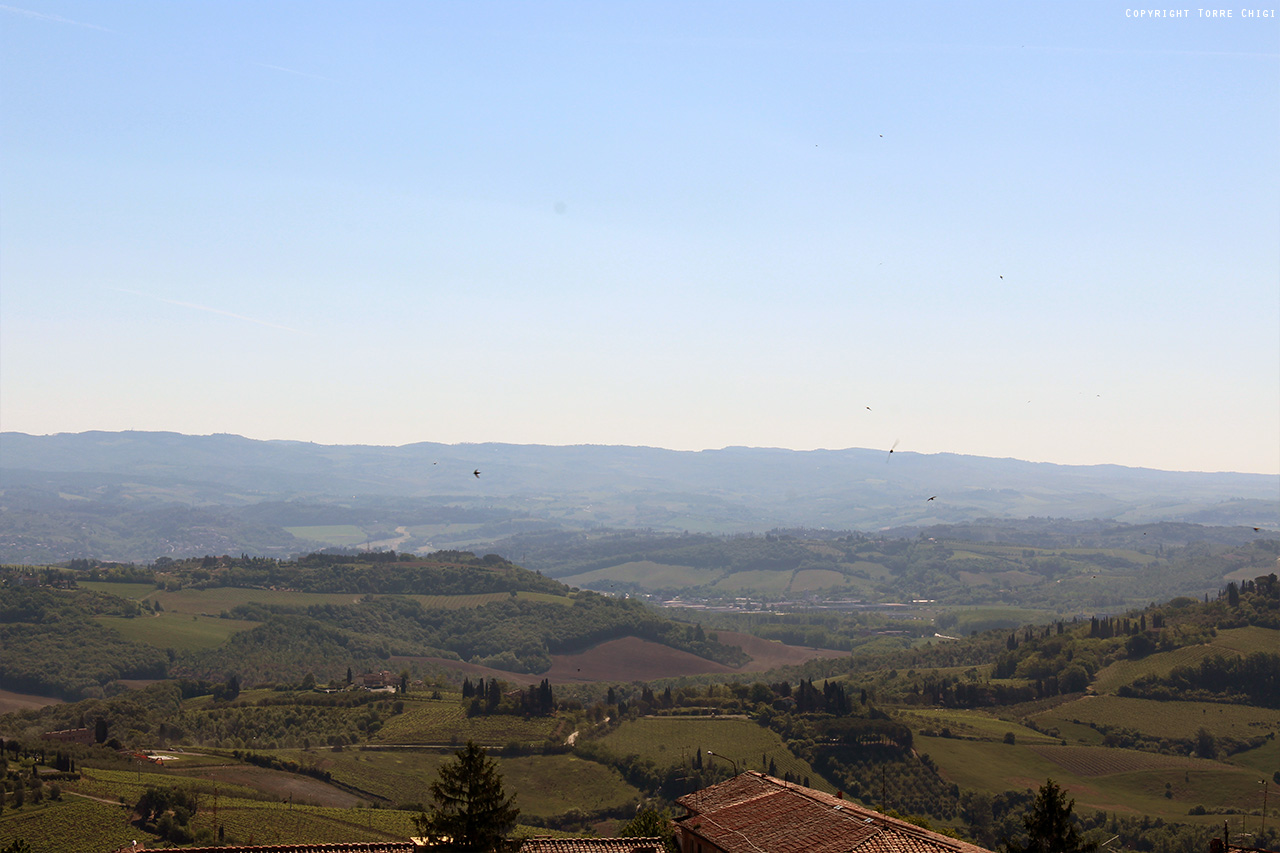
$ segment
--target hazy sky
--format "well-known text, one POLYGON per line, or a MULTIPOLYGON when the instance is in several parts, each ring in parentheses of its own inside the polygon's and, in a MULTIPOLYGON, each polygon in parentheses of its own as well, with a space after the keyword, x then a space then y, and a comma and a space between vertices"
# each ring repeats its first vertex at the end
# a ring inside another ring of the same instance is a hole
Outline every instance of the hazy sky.
POLYGON ((1123 2, 1024 3, 678 2, 14 2, 0 6, 0 428, 32 433, 135 429, 348 443, 472 442, 633 444, 692 450, 737 445, 817 448, 869 447, 1186 470, 1280 471, 1280 18, 1243 16, 1141 17, 1123 2))

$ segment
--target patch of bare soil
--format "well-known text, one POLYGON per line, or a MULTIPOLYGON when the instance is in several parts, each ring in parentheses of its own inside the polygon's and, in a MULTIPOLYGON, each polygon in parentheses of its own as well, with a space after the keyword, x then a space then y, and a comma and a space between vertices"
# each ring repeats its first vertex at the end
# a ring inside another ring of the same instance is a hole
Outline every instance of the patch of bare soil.
POLYGON ((393 663, 412 662, 429 664, 473 676, 481 676, 487 678, 498 678, 505 681, 523 686, 535 685, 548 676, 546 674, 536 675, 509 672, 452 659, 424 656, 392 656, 389 660, 393 663))
POLYGON ((52 697, 18 693, 0 690, 0 714, 16 711, 42 708, 55 704, 62 704, 64 700, 52 697))
POLYGON ((182 775, 247 786, 287 801, 292 797, 294 803, 346 808, 350 808, 363 800, 357 796, 313 778, 260 767, 238 765, 194 768, 186 771, 175 765, 170 771, 182 775))
POLYGON ((543 675, 553 683, 645 680, 686 675, 734 672, 733 668, 675 649, 650 641, 631 637, 604 642, 580 653, 552 656, 552 668, 543 675))
POLYGON ((747 634, 727 631, 718 631, 718 638, 722 644, 739 646, 753 659, 740 670, 750 672, 763 671, 781 666, 796 665, 816 658, 829 659, 849 656, 849 652, 836 650, 793 646, 747 634))

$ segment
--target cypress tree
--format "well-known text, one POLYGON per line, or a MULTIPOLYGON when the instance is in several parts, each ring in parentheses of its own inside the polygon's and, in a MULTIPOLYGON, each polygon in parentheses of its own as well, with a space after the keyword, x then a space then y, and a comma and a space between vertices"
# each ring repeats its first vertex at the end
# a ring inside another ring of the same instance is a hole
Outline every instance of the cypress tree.
POLYGON ((1065 794, 1052 779, 1047 779, 1045 784, 1041 786, 1029 814, 1022 820, 1029 836, 1025 845, 1006 840, 1007 853, 1090 853, 1096 849, 1096 844, 1083 842, 1078 828, 1072 818, 1074 800, 1068 800, 1065 794))

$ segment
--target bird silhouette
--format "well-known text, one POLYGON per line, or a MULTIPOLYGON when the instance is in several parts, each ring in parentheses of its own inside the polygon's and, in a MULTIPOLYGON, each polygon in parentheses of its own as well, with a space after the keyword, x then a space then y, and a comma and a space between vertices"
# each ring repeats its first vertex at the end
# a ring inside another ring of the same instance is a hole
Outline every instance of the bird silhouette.
POLYGON ((895 440, 893 447, 888 451, 888 455, 886 461, 891 457, 894 451, 900 442, 900 438, 899 440, 895 440))
POLYGON ((935 500, 937 496, 936 495, 928 498, 926 502, 932 501, 935 500))
POLYGON ((473 473, 476 478, 479 478, 481 473, 477 468, 473 473))

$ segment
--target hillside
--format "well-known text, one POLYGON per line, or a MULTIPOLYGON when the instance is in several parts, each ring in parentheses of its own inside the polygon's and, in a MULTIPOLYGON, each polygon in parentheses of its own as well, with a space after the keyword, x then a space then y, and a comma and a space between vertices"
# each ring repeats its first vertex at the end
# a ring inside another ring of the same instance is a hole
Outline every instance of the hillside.
MULTIPOLYGON (((744 769, 758 769, 956 831, 993 849, 1002 836, 1016 837, 1033 790, 1050 776, 1072 797, 1085 839, 1121 850, 1197 853, 1226 820, 1234 836, 1248 830, 1262 849, 1280 842, 1272 824, 1261 835, 1259 778, 1280 778, 1280 584, 1274 573, 1229 585, 1207 601, 1177 599, 1110 617, 1039 624, 947 642, 897 634, 864 644, 855 654, 809 660, 765 673, 705 673, 693 678, 518 687, 488 675, 462 682, 433 679, 396 695, 349 689, 327 695, 289 685, 233 692, 230 684, 182 679, 76 703, 0 716, 10 769, 57 783, 27 786, 25 799, 11 794, 0 822, 0 842, 25 835, 40 850, 93 849, 66 820, 99 834, 108 822, 83 796, 137 803, 150 788, 194 793, 188 824, 134 822, 133 829, 177 839, 189 835, 259 841, 376 840, 401 831, 457 738, 489 745, 530 823, 575 830, 632 815, 640 800, 664 802, 744 769), (71 745, 55 754, 25 748, 40 732, 100 721, 109 743, 169 756, 162 766, 140 767, 109 748, 71 745), (220 807, 212 812, 207 799, 220 788, 220 807), (64 826, 56 839, 43 826, 64 826)), ((93 589, 79 605, 119 620, 131 600, 103 595, 93 589)), ((143 593, 140 583, 88 582, 128 593, 143 593)))
POLYGON ((936 608, 991 606, 1031 608, 1055 615, 1121 609, 1160 599, 1217 592, 1226 582, 1272 571, 1277 541, 1249 528, 1226 528, 1170 523, 1130 525, 1111 522, 1028 519, 928 527, 908 536, 908 530, 891 531, 901 536, 799 530, 756 536, 667 535, 627 531, 525 534, 497 543, 498 551, 519 556, 526 565, 577 587, 746 609, 784 603, 849 607, 855 604, 926 602, 936 608))
POLYGON ((571 588, 495 557, 443 551, 429 559, 402 559, 392 551, 363 557, 313 554, 292 563, 249 557, 160 562, 156 568, 86 566, 27 575, 24 570, 0 567, 4 595, 0 614, 0 689, 73 699, 116 691, 131 680, 169 678, 220 680, 233 673, 243 683, 336 681, 352 671, 404 670, 406 679, 442 672, 453 662, 535 676, 552 668, 552 655, 567 655, 613 639, 635 638, 725 671, 745 664, 750 656, 691 625, 677 623, 637 600, 615 599, 571 588))
POLYGON ((1169 472, 1111 466, 1067 466, 955 455, 861 449, 798 451, 743 447, 689 453, 642 447, 411 444, 401 447, 327 446, 285 441, 257 441, 229 435, 197 436, 141 432, 32 435, 0 433, 0 561, 52 562, 81 557, 133 561, 221 552, 287 556, 325 545, 376 545, 414 551, 459 547, 488 550, 492 542, 535 530, 586 531, 603 527, 728 533, 796 527, 860 530, 961 523, 978 519, 1048 517, 1144 523, 1162 521, 1280 529, 1280 478, 1265 475, 1169 472))

